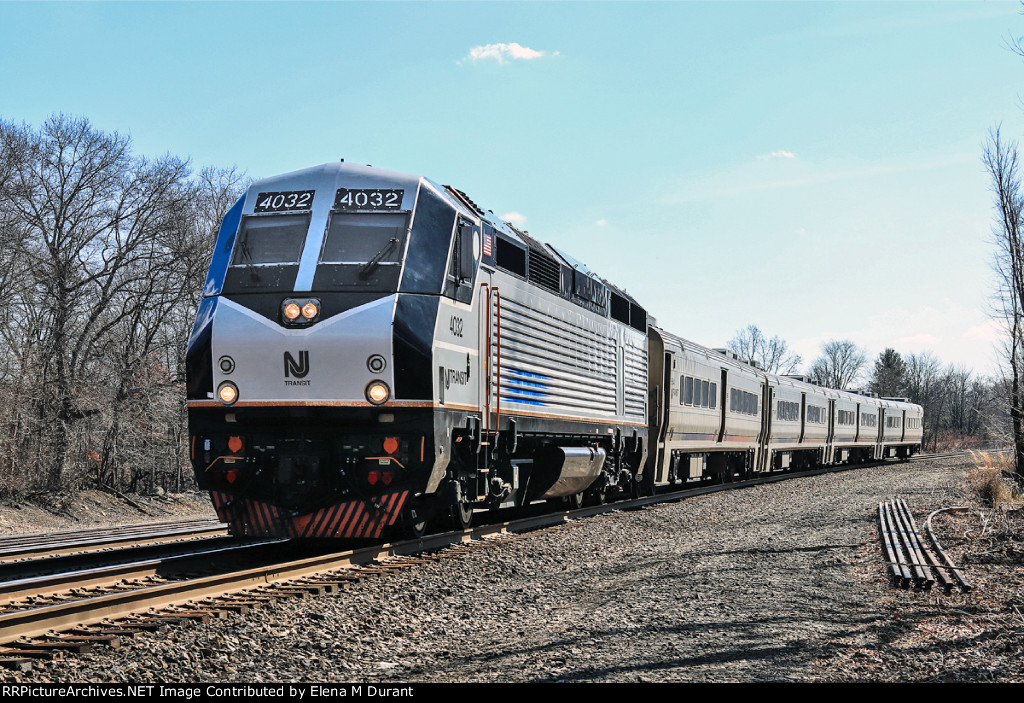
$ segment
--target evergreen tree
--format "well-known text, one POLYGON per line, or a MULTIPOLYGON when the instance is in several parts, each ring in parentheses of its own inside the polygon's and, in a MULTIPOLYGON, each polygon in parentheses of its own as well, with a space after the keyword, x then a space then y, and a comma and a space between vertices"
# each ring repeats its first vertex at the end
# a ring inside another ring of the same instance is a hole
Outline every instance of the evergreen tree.
POLYGON ((907 378, 907 370, 906 365, 899 353, 890 348, 886 348, 879 356, 875 362, 873 374, 868 388, 882 397, 898 397, 906 394, 907 378))

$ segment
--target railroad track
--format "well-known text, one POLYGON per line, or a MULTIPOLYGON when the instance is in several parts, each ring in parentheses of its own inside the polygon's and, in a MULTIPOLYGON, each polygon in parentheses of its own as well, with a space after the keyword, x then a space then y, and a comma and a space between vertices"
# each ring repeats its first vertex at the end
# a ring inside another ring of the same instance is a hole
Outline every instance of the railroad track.
MULTIPOLYGON (((736 488, 744 488, 796 478, 869 467, 880 463, 830 467, 808 471, 772 474, 743 482, 688 487, 652 496, 579 509, 501 520, 463 531, 449 532, 413 540, 297 556, 295 543, 279 540, 202 548, 163 557, 0 583, 0 651, 0 666, 28 668, 33 658, 56 656, 63 651, 86 651, 96 644, 118 646, 120 638, 167 626, 169 622, 204 620, 246 610, 279 598, 338 592, 362 578, 384 574, 518 538, 518 534, 553 527, 563 522, 736 488)), ((919 455, 910 461, 921 461, 963 454, 919 455)))
POLYGON ((0 537, 0 566, 9 562, 114 549, 206 537, 227 535, 227 526, 214 518, 202 518, 149 523, 61 532, 46 532, 0 537))

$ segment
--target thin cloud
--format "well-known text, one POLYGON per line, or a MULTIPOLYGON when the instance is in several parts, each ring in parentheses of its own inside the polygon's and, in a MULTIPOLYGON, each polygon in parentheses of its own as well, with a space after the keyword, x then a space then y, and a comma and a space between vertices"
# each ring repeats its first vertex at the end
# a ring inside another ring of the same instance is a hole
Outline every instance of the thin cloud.
POLYGON ((508 222, 517 227, 521 227, 526 221, 526 217, 520 213, 513 211, 501 215, 501 219, 505 222, 508 222))
POLYGON ((777 158, 796 159, 796 155, 792 152, 784 150, 780 150, 769 153, 771 154, 760 155, 756 156, 757 160, 761 160, 764 161, 777 158))
MULTIPOLYGON (((501 64, 511 61, 520 60, 533 60, 549 55, 546 51, 531 49, 515 42, 511 43, 502 43, 490 44, 472 47, 466 57, 457 63, 461 65, 463 60, 475 62, 479 61, 494 60, 501 64)), ((560 53, 555 51, 550 54, 556 57, 560 53)))
POLYGON ((607 225, 607 221, 605 219, 601 219, 594 223, 598 226, 603 226, 607 225))

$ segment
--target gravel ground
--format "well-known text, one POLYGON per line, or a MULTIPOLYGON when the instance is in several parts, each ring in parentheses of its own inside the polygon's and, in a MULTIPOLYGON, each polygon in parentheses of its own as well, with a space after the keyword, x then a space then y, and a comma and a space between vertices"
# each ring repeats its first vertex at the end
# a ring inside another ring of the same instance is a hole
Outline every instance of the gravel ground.
POLYGON ((330 682, 737 681, 1024 680, 1020 667, 1024 618, 1013 612, 1014 597, 1024 594, 1021 567, 961 536, 977 518, 947 518, 940 525, 956 556, 983 552, 992 558, 965 568, 978 587, 972 594, 947 596, 894 589, 889 585, 878 540, 876 503, 900 494, 920 521, 935 508, 964 504, 964 460, 941 460, 837 473, 703 496, 676 503, 570 523, 558 529, 530 533, 498 545, 385 576, 363 580, 341 595, 284 601, 207 625, 180 627, 122 642, 121 648, 39 664, 29 673, 0 672, 0 680, 120 682, 330 682))

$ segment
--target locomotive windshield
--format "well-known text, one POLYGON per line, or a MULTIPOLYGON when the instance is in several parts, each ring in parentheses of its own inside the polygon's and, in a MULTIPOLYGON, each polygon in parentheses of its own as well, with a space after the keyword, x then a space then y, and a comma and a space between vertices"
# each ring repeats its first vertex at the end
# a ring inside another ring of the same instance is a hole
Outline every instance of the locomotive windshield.
POLYGON ((349 214, 345 213, 335 213, 331 218, 320 259, 321 263, 374 263, 378 265, 391 265, 399 263, 406 231, 406 215, 402 213, 349 214))
POLYGON ((285 264, 298 262, 309 223, 309 215, 284 215, 282 216, 248 217, 244 222, 235 247, 232 265, 237 266, 268 264, 285 264))
POLYGON ((313 290, 340 290, 393 291, 397 288, 408 227, 408 213, 355 213, 333 212, 329 222, 314 280, 313 290))
POLYGON ((244 218, 235 243, 230 266, 227 271, 223 289, 223 293, 235 293, 251 291, 284 291, 293 289, 303 246, 310 221, 309 214, 257 215, 244 218))

